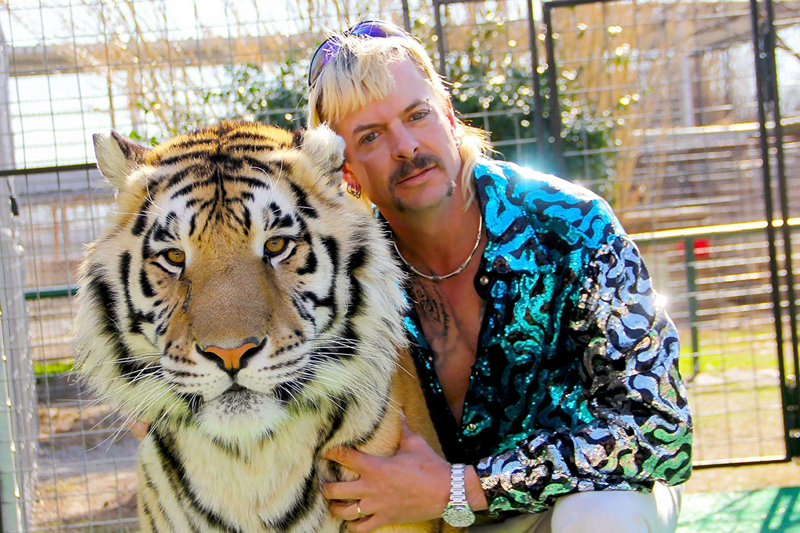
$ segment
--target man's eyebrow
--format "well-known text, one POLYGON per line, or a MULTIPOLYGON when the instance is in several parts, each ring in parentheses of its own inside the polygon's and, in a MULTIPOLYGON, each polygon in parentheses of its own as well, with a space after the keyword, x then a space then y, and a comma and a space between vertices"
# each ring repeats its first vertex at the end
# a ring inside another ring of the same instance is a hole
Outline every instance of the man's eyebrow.
POLYGON ((424 98, 426 99, 419 99, 415 101, 404 109, 402 113, 407 113, 414 109, 422 104, 427 103, 429 102, 429 98, 424 98))
MULTIPOLYGON (((409 112, 422 104, 430 102, 428 97, 424 99, 418 99, 413 102, 402 111, 401 114, 404 114, 409 112)), ((357 126, 353 129, 353 134, 356 134, 362 131, 371 129, 382 125, 382 123, 370 123, 357 126)))

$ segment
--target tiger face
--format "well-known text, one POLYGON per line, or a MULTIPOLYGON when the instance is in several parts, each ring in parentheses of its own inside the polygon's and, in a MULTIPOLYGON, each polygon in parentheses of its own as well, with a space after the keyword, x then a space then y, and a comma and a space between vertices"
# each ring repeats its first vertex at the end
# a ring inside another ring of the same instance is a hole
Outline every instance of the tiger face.
POLYGON ((115 134, 94 136, 99 169, 117 189, 117 211, 104 235, 91 245, 81 268, 78 297, 78 366, 99 394, 118 403, 129 415, 151 421, 154 425, 195 424, 213 439, 245 442, 269 437, 298 410, 312 410, 371 390, 379 396, 386 394, 398 346, 405 342, 400 316, 405 302, 397 282, 400 276, 380 228, 361 204, 342 194, 343 141, 326 127, 295 135, 267 126, 228 122, 175 139, 152 149, 145 149, 115 134))

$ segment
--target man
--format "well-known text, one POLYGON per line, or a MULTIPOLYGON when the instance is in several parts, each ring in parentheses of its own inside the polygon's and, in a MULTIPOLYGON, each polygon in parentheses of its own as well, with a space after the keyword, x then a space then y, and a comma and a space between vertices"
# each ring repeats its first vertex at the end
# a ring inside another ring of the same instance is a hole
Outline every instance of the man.
POLYGON ((406 323, 426 397, 447 459, 439 458, 424 441, 406 431, 396 458, 374 458, 351 449, 336 449, 327 457, 359 473, 359 481, 328 484, 323 491, 334 514, 350 522, 350 531, 367 532, 386 524, 424 520, 443 514, 448 522, 465 526, 477 512, 476 531, 674 531, 681 491, 665 487, 685 482, 691 472, 691 419, 677 365, 679 351, 676 330, 657 300, 640 255, 605 202, 588 191, 558 179, 485 158, 484 132, 466 126, 455 117, 449 96, 422 45, 398 28, 385 22, 364 22, 325 41, 313 57, 309 79, 310 126, 327 123, 346 140, 344 176, 349 192, 374 204, 391 230, 398 256, 409 272, 407 291, 412 305, 406 323))

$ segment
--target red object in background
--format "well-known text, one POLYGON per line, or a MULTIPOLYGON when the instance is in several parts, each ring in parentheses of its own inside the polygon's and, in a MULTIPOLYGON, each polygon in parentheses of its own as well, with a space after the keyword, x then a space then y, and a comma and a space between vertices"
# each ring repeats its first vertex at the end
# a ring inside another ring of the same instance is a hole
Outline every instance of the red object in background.
MULTIPOLYGON (((705 238, 697 238, 693 240, 693 250, 695 259, 707 259, 711 257, 711 245, 709 239, 705 238)), ((677 247, 679 251, 684 251, 684 241, 678 241, 677 247)))
POLYGON ((705 259, 709 258, 711 254, 711 250, 710 241, 705 238, 698 238, 700 239, 695 239, 693 244, 694 254, 696 259, 705 259))

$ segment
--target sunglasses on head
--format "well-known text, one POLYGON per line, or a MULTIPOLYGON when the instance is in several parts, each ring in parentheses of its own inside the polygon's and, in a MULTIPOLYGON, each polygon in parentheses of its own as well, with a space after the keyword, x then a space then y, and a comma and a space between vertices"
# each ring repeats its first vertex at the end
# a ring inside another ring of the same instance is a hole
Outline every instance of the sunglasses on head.
POLYGON ((317 48, 312 57, 309 68, 308 81, 309 87, 315 82, 324 67, 336 54, 340 48, 341 44, 340 37, 352 35, 356 36, 377 38, 396 37, 400 37, 410 39, 410 35, 400 28, 392 23, 378 20, 363 21, 353 26, 341 34, 341 36, 334 35, 326 40, 317 48))

